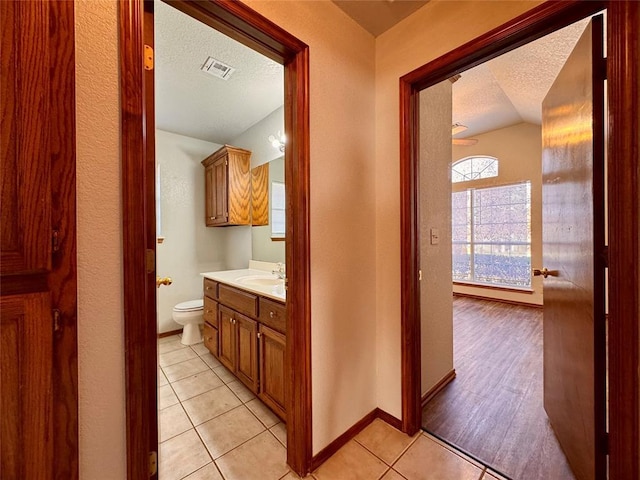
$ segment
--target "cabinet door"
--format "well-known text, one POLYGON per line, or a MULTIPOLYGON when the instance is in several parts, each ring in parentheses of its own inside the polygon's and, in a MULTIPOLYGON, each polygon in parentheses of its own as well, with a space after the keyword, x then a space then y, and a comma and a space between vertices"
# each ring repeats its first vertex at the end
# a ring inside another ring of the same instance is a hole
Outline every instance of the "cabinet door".
POLYGON ((0 1, 0 375, 0 477, 4 479, 78 479, 76 249, 76 208, 74 10, 74 2, 54 2, 43 0, 26 1, 0 1))
POLYGON ((51 359, 53 348, 52 327, 50 319, 50 297, 47 292, 28 295, 2 296, 0 302, 2 313, 0 320, 0 379, 2 391, 0 398, 0 409, 2 421, 2 447, 0 451, 3 479, 46 479, 53 478, 52 382, 51 359))
POLYGON ((237 332, 238 349, 237 376, 244 383, 256 394, 258 390, 258 370, 257 347, 257 322, 239 313, 235 313, 237 332))
POLYGON ((207 225, 218 225, 227 223, 228 217, 228 189, 227 166, 227 158, 221 158, 214 163, 210 168, 212 169, 211 199, 212 205, 212 212, 207 225))
POLYGON ((219 325, 218 330, 219 338, 218 353, 220 362, 234 373, 236 369, 237 350, 236 346, 237 342, 236 337, 236 332, 234 315, 234 311, 220 305, 218 310, 219 312, 219 325))
POLYGON ((259 345, 260 357, 260 375, 259 398, 273 410, 280 418, 285 419, 285 356, 286 340, 285 336, 263 325, 260 325, 259 345))
POLYGON ((214 198, 215 192, 215 184, 214 167, 215 166, 211 165, 205 168, 205 222, 206 226, 210 226, 214 225, 215 215, 215 202, 214 198))
POLYGON ((218 357, 218 343, 219 339, 218 334, 218 329, 209 324, 210 323, 205 322, 203 332, 204 345, 210 352, 213 356, 218 357))

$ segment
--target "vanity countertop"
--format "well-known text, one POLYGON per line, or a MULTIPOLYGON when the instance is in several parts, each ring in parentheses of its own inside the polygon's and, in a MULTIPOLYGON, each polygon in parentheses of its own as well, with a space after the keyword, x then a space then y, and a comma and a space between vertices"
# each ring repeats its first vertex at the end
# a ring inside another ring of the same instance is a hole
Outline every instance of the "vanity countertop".
POLYGON ((217 271, 201 273, 201 276, 216 281, 282 302, 286 302, 286 294, 283 280, 278 281, 277 276, 268 271, 256 269, 240 269, 236 270, 217 271), (272 281, 277 284, 271 284, 263 285, 258 282, 270 282, 272 281))

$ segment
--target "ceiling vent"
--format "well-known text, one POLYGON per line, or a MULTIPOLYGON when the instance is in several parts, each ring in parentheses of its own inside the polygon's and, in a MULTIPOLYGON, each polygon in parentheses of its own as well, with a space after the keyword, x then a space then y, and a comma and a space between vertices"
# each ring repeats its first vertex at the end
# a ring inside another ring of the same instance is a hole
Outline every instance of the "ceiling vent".
POLYGON ((201 68, 201 70, 216 77, 220 78, 224 80, 228 80, 236 69, 212 57, 208 57, 201 68))

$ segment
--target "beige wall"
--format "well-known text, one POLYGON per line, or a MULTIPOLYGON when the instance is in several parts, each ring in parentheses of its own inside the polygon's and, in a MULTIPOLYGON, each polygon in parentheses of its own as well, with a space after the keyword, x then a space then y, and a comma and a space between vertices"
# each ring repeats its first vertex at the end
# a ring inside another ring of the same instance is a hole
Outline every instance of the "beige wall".
MULTIPOLYGON (((531 180, 531 239, 532 243, 531 258, 532 268, 542 264, 542 219, 541 126, 529 123, 520 124, 473 136, 479 140, 475 146, 453 146, 452 162, 473 155, 486 155, 496 157, 499 161, 499 177, 453 184, 453 192, 470 188, 480 188, 499 185, 506 185, 531 180)), ((533 277, 532 282, 533 293, 519 293, 457 285, 453 287, 454 292, 464 293, 539 305, 543 304, 542 277, 533 277)))
POLYGON ((453 370, 453 332, 452 287, 450 279, 452 256, 451 231, 451 198, 450 161, 452 148, 450 139, 452 119, 452 82, 446 80, 420 92, 419 168, 420 184, 419 199, 419 227, 420 241, 419 246, 422 277, 420 284, 421 330, 421 395, 425 394, 453 370), (431 241, 432 228, 438 230, 438 242, 431 241))
POLYGON ((375 262, 375 226, 374 113, 374 39, 330 1, 248 1, 247 4, 310 46, 310 67, 311 235, 311 276, 313 452, 317 452, 376 407, 376 315, 374 297, 376 281, 375 262))
POLYGON ((80 478, 113 480, 126 478, 124 355, 122 289, 122 251, 118 80, 117 3, 109 0, 88 0, 75 3, 76 45, 77 169, 78 275, 78 362, 80 478))
POLYGON ((157 246, 157 275, 162 277, 169 276, 173 281, 172 285, 160 287, 157 291, 157 305, 158 331, 162 333, 182 328, 172 320, 172 309, 177 303, 202 297, 202 281, 201 272, 224 270, 226 266, 226 256, 223 248, 226 243, 226 229, 206 227, 205 220, 204 168, 200 162, 218 149, 221 145, 156 129, 156 161, 160 169, 160 185, 161 207, 157 214, 161 216, 161 233, 165 241, 157 246))
POLYGON ((540 1, 495 1, 489 2, 432 0, 419 10, 376 39, 376 123, 375 136, 376 158, 376 266, 377 358, 378 362, 377 401, 379 407, 398 417, 401 415, 400 318, 400 229, 399 216, 400 202, 399 179, 399 94, 398 89, 399 77, 427 63, 538 5, 540 1))
MULTIPOLYGON (((400 320, 398 124, 398 77, 532 7, 539 2, 431 2, 376 41, 329 1, 251 1, 247 4, 310 45, 311 177, 311 252, 313 451, 317 452, 377 406, 400 417, 400 320)), ((76 1, 78 218, 79 376, 81 478, 125 479, 125 410, 122 290, 117 2, 98 0, 76 1)))

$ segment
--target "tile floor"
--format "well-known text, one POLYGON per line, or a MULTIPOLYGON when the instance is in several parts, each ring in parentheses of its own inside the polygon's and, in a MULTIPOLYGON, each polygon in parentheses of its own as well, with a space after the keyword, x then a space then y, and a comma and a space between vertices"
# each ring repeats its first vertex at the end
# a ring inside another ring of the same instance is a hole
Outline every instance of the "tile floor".
MULTIPOLYGON (((293 480, 301 478, 289 470, 286 462, 286 430, 284 424, 258 399, 214 358, 201 343, 187 348, 181 344, 178 335, 159 340, 160 363, 159 374, 159 469, 162 480, 293 480)), ((308 480, 493 480, 504 478, 487 470, 480 464, 425 433, 409 437, 380 420, 375 420, 309 476, 308 480)))

